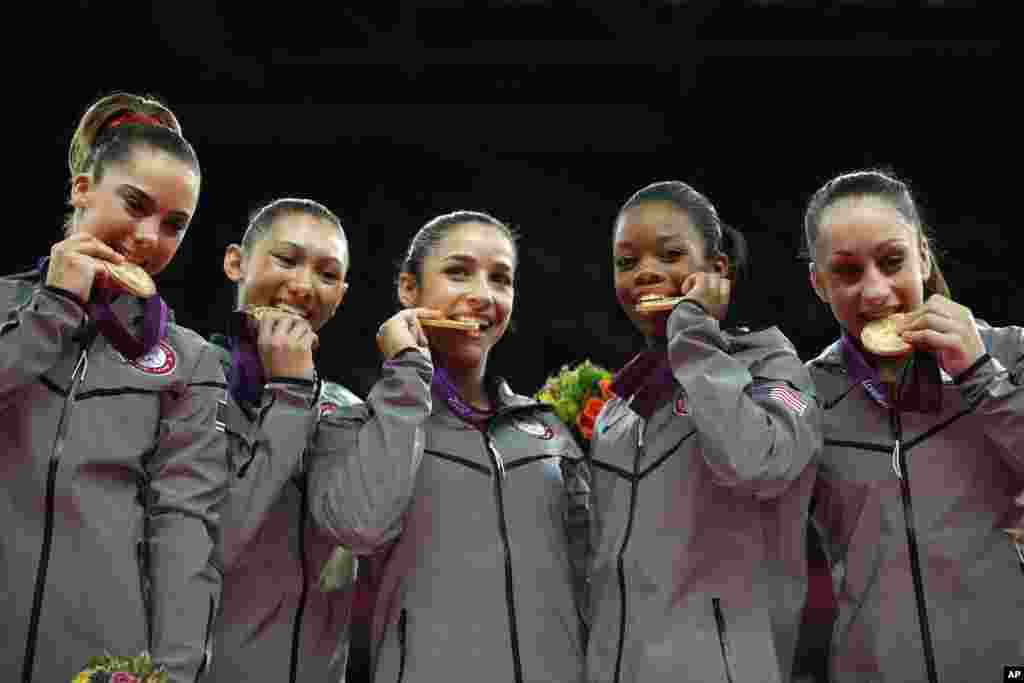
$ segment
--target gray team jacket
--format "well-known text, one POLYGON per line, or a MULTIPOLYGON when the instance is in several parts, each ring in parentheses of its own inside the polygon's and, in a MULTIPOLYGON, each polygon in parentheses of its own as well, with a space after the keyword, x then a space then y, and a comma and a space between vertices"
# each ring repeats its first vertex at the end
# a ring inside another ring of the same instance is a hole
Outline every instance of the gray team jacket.
MULTIPOLYGON (((27 651, 34 649, 34 682, 68 681, 84 667, 89 657, 108 653, 130 657, 149 649, 157 663, 167 667, 174 683, 196 682, 207 663, 211 629, 223 581, 212 552, 218 531, 217 507, 226 492, 225 441, 215 426, 218 400, 225 394, 224 378, 215 353, 199 335, 171 323, 156 349, 132 363, 125 361, 102 336, 91 338, 86 312, 72 297, 41 286, 41 272, 0 278, 0 410, 3 428, 0 434, 0 517, 3 521, 0 537, 0 672, 20 680, 27 651), (66 443, 59 461, 51 461, 54 439, 73 372, 85 346, 84 374, 66 423, 66 443), (46 572, 39 605, 34 605, 35 587, 42 572, 46 572), (38 620, 38 637, 26 643, 31 621, 38 620)), ((122 295, 112 306, 114 313, 137 335, 141 301, 122 295)))
MULTIPOLYGON (((217 626, 210 680, 219 683, 268 682, 337 683, 344 680, 348 642, 347 634, 352 600, 353 556, 348 552, 346 566, 340 568, 344 585, 321 585, 321 573, 337 544, 311 523, 305 501, 307 490, 305 461, 321 415, 361 403, 355 395, 340 385, 324 382, 314 403, 315 384, 303 381, 267 383, 258 406, 229 399, 220 412, 228 438, 231 491, 222 512, 222 553, 225 570, 222 614, 217 626)), ((226 375, 230 375, 230 354, 218 346, 226 375)))
POLYGON ((374 681, 378 683, 449 683, 453 681, 487 681, 491 683, 573 683, 582 679, 581 621, 575 600, 568 525, 573 507, 586 493, 580 451, 567 429, 551 412, 497 382, 493 394, 500 409, 481 430, 459 419, 448 404, 431 393, 433 366, 424 355, 411 349, 385 365, 365 404, 324 417, 320 432, 340 431, 347 444, 328 448, 313 466, 310 500, 315 520, 363 555, 391 544, 377 595, 372 637, 374 681))
POLYGON ((919 628, 899 481, 893 466, 893 450, 898 437, 907 460, 914 519, 938 677, 942 682, 1000 680, 1003 665, 1024 663, 1024 577, 1015 550, 1001 530, 1020 518, 1013 501, 1024 485, 1024 327, 994 328, 978 323, 990 357, 958 385, 945 376, 942 389, 941 413, 902 413, 901 434, 893 434, 889 410, 870 395, 877 388, 852 382, 840 341, 808 364, 824 406, 825 447, 819 465, 814 518, 821 526, 832 564, 838 608, 831 655, 832 681, 860 683, 926 681, 921 632, 919 628))
POLYGON ((617 375, 612 391, 630 383, 641 386, 635 393, 613 397, 598 416, 591 449, 594 549, 590 589, 593 595, 593 618, 587 660, 589 682, 599 683, 788 681, 806 589, 805 533, 813 470, 808 464, 821 445, 819 414, 809 376, 790 342, 775 328, 744 334, 730 334, 695 306, 685 303, 675 307, 668 320, 668 347, 643 353, 617 375), (653 369, 640 378, 629 378, 644 364, 653 369), (641 402, 651 404, 646 411, 636 407, 641 402))

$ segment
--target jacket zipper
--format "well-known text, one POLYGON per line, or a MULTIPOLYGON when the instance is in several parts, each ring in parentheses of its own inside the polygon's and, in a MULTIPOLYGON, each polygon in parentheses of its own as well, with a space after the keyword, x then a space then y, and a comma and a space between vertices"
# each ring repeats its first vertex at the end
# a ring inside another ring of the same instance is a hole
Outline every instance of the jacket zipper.
POLYGON ((398 624, 397 633, 399 648, 399 669, 397 683, 403 683, 406 660, 407 613, 407 610, 403 608, 400 613, 398 624))
POLYGON ((297 679, 300 641, 304 612, 308 597, 308 587, 307 562, 305 543, 308 485, 307 476, 304 476, 300 486, 300 510, 298 535, 301 584, 300 596, 293 627, 290 667, 290 683, 296 683, 297 679))
POLYGON ((155 453, 155 446, 142 457, 142 471, 138 477, 139 490, 137 496, 138 501, 143 508, 142 527, 142 536, 136 545, 136 554, 140 577, 140 590, 144 605, 146 625, 146 636, 147 648, 148 652, 153 652, 153 610, 152 587, 152 559, 150 542, 152 538, 151 505, 156 502, 156 492, 150 488, 152 481, 146 470, 146 458, 155 453))
POLYGON ((56 480, 60 462, 66 443, 66 439, 76 394, 83 382, 88 369, 88 352, 96 335, 94 327, 83 341, 79 358, 72 373, 68 391, 64 401, 48 465, 47 477, 43 543, 38 566, 22 672, 22 683, 32 683, 34 659, 53 538, 55 495, 56 480))
POLYGON ((908 467, 902 443, 902 427, 899 409, 892 405, 890 409, 890 427, 894 445, 892 455, 893 460, 892 465, 899 481, 905 524, 909 557, 927 674, 930 683, 934 683, 938 681, 934 655, 919 555, 919 550, 914 522, 908 467))
POLYGON ((208 617, 204 642, 204 647, 203 658, 197 670, 194 683, 198 683, 209 668, 209 665, 212 658, 212 635, 216 613, 216 601, 214 597, 210 595, 209 604, 208 617))
POLYGON ((639 463, 644 453, 644 443, 643 434, 646 422, 642 419, 637 422, 637 454, 634 460, 632 475, 629 480, 630 484, 630 492, 629 515, 623 541, 618 551, 617 564, 617 569, 620 597, 620 624, 614 678, 613 683, 619 683, 621 676, 622 659, 623 655, 627 617, 627 595, 624 565, 624 556, 632 534, 635 517, 639 483, 639 463))
POLYGON ((715 596, 712 600, 713 611, 716 623, 717 632, 721 649, 726 678, 728 683, 733 683, 735 679, 732 673, 732 667, 730 662, 732 661, 732 653, 728 643, 725 618, 720 605, 720 598, 715 596))
POLYGON ((517 683, 523 683, 523 678, 520 654, 511 557, 506 516, 504 510, 503 485, 506 474, 505 466, 501 456, 489 435, 485 434, 484 439, 486 447, 494 468, 492 479, 494 483, 495 499, 498 514, 499 530, 504 552, 506 599, 513 659, 514 679, 517 683))

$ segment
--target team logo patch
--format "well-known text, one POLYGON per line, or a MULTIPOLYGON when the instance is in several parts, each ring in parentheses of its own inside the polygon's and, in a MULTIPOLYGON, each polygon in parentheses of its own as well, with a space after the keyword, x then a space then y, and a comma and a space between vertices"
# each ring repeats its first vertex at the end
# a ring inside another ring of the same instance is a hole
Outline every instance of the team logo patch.
POLYGON ((147 353, 137 359, 132 361, 128 361, 129 365, 145 373, 155 375, 166 375, 172 373, 176 366, 176 357, 173 350, 166 341, 161 340, 157 346, 147 353))
POLYGON ((673 410, 676 415, 682 416, 688 414, 685 403, 685 394, 681 394, 680 396, 675 399, 673 410))
POLYGON ((554 434, 553 430, 548 426, 542 422, 517 417, 513 417, 512 420, 514 426, 521 431, 536 438, 547 439, 551 439, 554 434))

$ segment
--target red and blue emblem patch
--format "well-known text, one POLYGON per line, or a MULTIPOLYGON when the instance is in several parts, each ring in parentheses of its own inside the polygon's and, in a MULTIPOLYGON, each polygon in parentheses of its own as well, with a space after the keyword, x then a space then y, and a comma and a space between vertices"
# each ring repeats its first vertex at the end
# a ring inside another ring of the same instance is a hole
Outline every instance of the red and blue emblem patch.
POLYGON ((166 341, 161 340, 157 346, 147 353, 137 359, 127 362, 133 367, 147 374, 158 375, 167 375, 174 371, 176 364, 176 357, 173 350, 166 341))

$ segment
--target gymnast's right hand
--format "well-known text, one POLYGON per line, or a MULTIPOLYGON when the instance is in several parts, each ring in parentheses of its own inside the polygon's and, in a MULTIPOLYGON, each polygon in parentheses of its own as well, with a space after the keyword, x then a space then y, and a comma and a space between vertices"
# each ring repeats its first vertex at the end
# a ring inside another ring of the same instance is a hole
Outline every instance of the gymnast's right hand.
POLYGON ((92 235, 84 233, 76 233, 57 243, 51 248, 46 281, 46 285, 69 291, 85 301, 89 300, 93 286, 104 287, 106 280, 106 269, 102 266, 101 261, 106 261, 116 264, 124 263, 125 257, 92 235))
POLYGON ((382 324, 377 332, 376 341, 384 360, 390 360, 407 348, 414 348, 431 359, 427 336, 419 322, 419 318, 438 318, 443 317, 442 312, 433 309, 421 308, 409 308, 398 312, 382 324))

